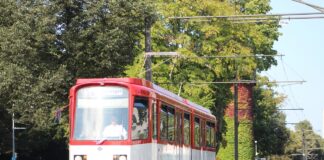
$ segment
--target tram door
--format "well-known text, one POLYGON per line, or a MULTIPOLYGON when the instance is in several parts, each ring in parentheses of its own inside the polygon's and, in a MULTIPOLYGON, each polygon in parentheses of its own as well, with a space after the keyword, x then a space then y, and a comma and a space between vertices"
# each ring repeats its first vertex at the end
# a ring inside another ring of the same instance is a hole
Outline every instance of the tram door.
POLYGON ((182 130, 183 126, 183 117, 181 112, 176 112, 176 146, 177 158, 178 156, 177 160, 182 160, 183 158, 183 151, 182 147, 183 143, 183 128, 182 130))

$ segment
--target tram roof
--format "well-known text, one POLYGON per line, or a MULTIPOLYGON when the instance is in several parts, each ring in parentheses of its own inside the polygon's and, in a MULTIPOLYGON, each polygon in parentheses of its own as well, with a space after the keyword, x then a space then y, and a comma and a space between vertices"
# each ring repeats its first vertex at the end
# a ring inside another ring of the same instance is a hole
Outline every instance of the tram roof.
POLYGON ((153 83, 143 79, 135 78, 89 78, 85 79, 77 79, 77 80, 76 84, 93 83, 109 83, 113 82, 122 83, 126 83, 144 86, 150 88, 151 88, 164 95, 174 99, 188 105, 193 108, 203 112, 206 113, 211 114, 211 112, 209 109, 205 108, 202 106, 190 101, 175 94, 153 83))

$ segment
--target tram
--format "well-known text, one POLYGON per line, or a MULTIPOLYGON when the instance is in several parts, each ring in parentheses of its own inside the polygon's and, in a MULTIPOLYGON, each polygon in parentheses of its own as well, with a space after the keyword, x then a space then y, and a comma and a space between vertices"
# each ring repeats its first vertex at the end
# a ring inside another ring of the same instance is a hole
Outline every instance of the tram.
POLYGON ((216 141, 215 137, 216 131, 216 117, 211 114, 210 110, 189 101, 146 80, 134 78, 96 78, 94 79, 78 79, 75 86, 70 89, 69 103, 70 117, 69 160, 215 160, 216 141))

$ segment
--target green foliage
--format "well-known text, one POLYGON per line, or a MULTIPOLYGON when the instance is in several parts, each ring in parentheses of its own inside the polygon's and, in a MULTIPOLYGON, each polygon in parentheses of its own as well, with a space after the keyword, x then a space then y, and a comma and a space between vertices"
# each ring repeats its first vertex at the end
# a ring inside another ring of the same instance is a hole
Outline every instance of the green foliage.
POLYGON ((64 112, 61 123, 56 125, 53 121, 55 111, 68 103, 68 90, 78 77, 115 77, 122 76, 125 65, 130 63, 142 48, 140 42, 144 24, 144 18, 154 16, 153 7, 145 0, 130 0, 126 1, 102 0, 89 2, 81 0, 71 1, 65 0, 61 1, 57 0, 51 1, 38 0, 32 1, 21 1, 9 0, 0 2, 0 112, 1 117, 0 122, 0 136, 5 138, 0 140, 1 156, 9 155, 11 151, 10 131, 11 125, 11 113, 15 113, 18 126, 27 126, 27 130, 17 132, 17 149, 21 159, 65 159, 67 155, 68 121, 68 112, 64 112))
MULTIPOLYGON (((232 97, 230 90, 230 85, 218 84, 201 84, 198 82, 215 82, 232 81, 237 75, 238 79, 254 79, 256 70, 259 72, 268 69, 271 65, 275 65, 277 61, 272 57, 244 58, 200 58, 197 56, 215 56, 254 55, 258 54, 275 55, 276 51, 272 49, 273 43, 278 38, 279 34, 277 30, 279 26, 277 22, 262 24, 255 24, 251 23, 241 24, 233 23, 224 19, 210 19, 188 20, 170 19, 167 17, 182 16, 207 16, 264 13, 268 12, 270 9, 268 0, 252 0, 240 1, 240 4, 232 3, 227 1, 209 0, 201 0, 197 1, 187 0, 178 1, 158 0, 157 5, 159 16, 158 21, 152 26, 152 50, 156 52, 159 51, 177 51, 184 57, 170 58, 154 58, 152 67, 153 73, 153 81, 158 84, 180 95, 206 107, 211 109, 218 119, 219 132, 217 136, 219 142, 226 143, 227 138, 223 139, 226 133, 228 124, 223 118, 226 107, 232 97)), ((126 74, 133 77, 144 77, 144 55, 139 55, 133 65, 127 67, 126 74)))
MULTIPOLYGON (((322 148, 323 140, 320 135, 316 134, 313 129, 309 121, 305 120, 302 121, 301 121, 295 125, 295 131, 290 131, 291 137, 288 142, 285 149, 285 153, 288 155, 299 153, 303 153, 303 142, 306 150, 305 149, 305 154, 307 154, 309 159, 313 159, 309 157, 317 155, 316 156, 318 160, 324 157, 323 150, 318 148, 322 148)), ((297 159, 302 157, 298 156, 295 156, 291 158, 298 160, 297 159)))
POLYGON ((57 42, 59 45, 59 50, 62 51, 61 58, 67 66, 68 69, 74 77, 96 77, 121 76, 125 66, 133 61, 134 56, 138 54, 139 49, 141 49, 139 43, 144 24, 145 13, 150 10, 150 6, 145 4, 146 0, 140 1, 135 0, 127 1, 106 1, 102 0, 96 2, 76 1, 70 2, 60 1, 54 2, 60 11, 57 22, 58 26, 58 37, 57 42))
MULTIPOLYGON (((188 0, 176 1, 160 0, 156 1, 142 0, 105 0, 93 1, 77 0, 73 1, 63 0, 46 1, 42 0, 26 1, 7 0, 0 2, 0 107, 0 127, 5 128, 0 130, 0 136, 4 137, 0 142, 0 146, 6 155, 10 154, 10 125, 11 113, 15 113, 19 124, 29 129, 18 132, 17 139, 19 156, 25 159, 64 159, 67 154, 56 154, 60 151, 66 151, 66 143, 68 132, 68 115, 64 113, 61 124, 53 124, 53 115, 56 109, 67 104, 68 89, 74 82, 77 77, 116 77, 126 75, 137 77, 143 77, 143 54, 138 54, 143 51, 143 32, 145 19, 151 23, 157 20, 152 26, 152 47, 154 51, 177 51, 186 56, 207 56, 246 55, 264 54, 271 55, 277 54, 272 48, 273 43, 279 36, 277 31, 278 23, 258 24, 235 24, 223 19, 215 19, 208 22, 173 20, 166 17, 177 16, 221 15, 265 13, 269 10, 269 0, 248 0, 235 4, 229 2, 214 0, 202 0, 196 1, 188 0), (127 64, 135 63, 127 67, 127 71, 124 73, 127 64), (156 18, 155 9, 158 14, 156 18)), ((159 83, 171 83, 176 85, 166 84, 162 86, 187 98, 211 109, 219 119, 220 131, 217 136, 219 141, 226 142, 222 137, 226 132, 226 123, 223 117, 225 108, 232 96, 229 85, 209 84, 200 85, 192 82, 230 81, 234 79, 237 72, 239 79, 253 79, 256 71, 267 70, 270 66, 277 63, 274 58, 211 59, 203 58, 178 58, 166 61, 160 57, 153 60, 154 82, 159 83)), ((246 145, 246 157, 252 157, 251 142, 246 145)))
MULTIPOLYGON (((252 122, 251 120, 241 120, 240 123, 238 130, 239 144, 239 159, 247 160, 252 159, 253 159, 254 155, 254 148, 252 122)), ((225 120, 227 122, 227 126, 228 130, 226 133, 226 138, 224 139, 228 140, 220 146, 219 154, 217 156, 217 160, 227 160, 234 159, 234 122, 233 118, 226 117, 225 120)))
POLYGON ((254 95, 253 99, 255 100, 254 113, 254 123, 253 121, 255 139, 258 143, 258 152, 261 157, 272 155, 281 155, 285 154, 285 146, 289 139, 289 132, 285 125, 285 116, 282 112, 278 110, 285 97, 277 93, 272 89, 274 85, 267 83, 268 79, 264 77, 260 77, 259 80, 260 83, 258 83, 254 90, 254 95))

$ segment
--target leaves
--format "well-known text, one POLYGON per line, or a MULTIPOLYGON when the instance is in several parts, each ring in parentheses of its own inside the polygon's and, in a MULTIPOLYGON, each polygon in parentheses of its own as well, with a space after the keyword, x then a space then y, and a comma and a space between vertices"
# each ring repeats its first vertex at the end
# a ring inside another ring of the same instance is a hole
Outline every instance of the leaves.
MULTIPOLYGON (((63 114, 62 123, 58 125, 53 123, 53 114, 57 108, 67 104, 68 89, 78 77, 117 77, 127 75, 134 77, 144 77, 143 36, 145 22, 152 24, 152 47, 154 51, 176 51, 185 56, 169 59, 153 58, 153 66, 154 82, 160 84, 164 87, 211 109, 219 119, 220 131, 217 136, 219 141, 226 142, 222 137, 226 132, 226 121, 222 118, 227 105, 232 96, 229 85, 209 84, 202 84, 201 82, 231 81, 235 79, 255 79, 255 72, 266 70, 277 63, 273 57, 247 58, 234 59, 230 58, 204 58, 200 56, 216 56, 251 55, 262 54, 273 55, 278 54, 272 48, 274 42, 279 36, 277 22, 266 24, 234 24, 224 19, 215 19, 204 21, 191 21, 168 19, 173 16, 191 16, 249 14, 266 13, 270 9, 268 0, 251 0, 236 2, 229 1, 203 0, 196 1, 188 0, 176 1, 160 0, 156 1, 142 0, 102 0, 89 2, 82 0, 69 1, 65 0, 45 1, 41 0, 29 1, 15 1, 11 0, 0 2, 0 99, 0 115, 5 118, 0 120, 1 127, 10 128, 10 116, 12 112, 16 113, 18 122, 27 126, 27 130, 18 134, 18 141, 25 145, 17 145, 23 159, 52 159, 58 155, 53 150, 66 151, 66 142, 68 133, 67 114, 63 114)), ((282 121, 282 115, 273 111, 274 107, 281 101, 269 88, 258 88, 259 97, 265 98, 257 102, 259 106, 265 106, 265 110, 259 109, 260 117, 275 123, 282 121), (276 120, 269 119, 270 115, 274 116, 276 120)), ((10 154, 10 141, 0 141, 0 147, 6 150, 7 155, 10 154)), ((0 137, 8 137, 10 133, 7 129, 0 131, 0 137)), ((247 156, 251 155, 251 142, 248 146, 247 156)), ((284 129, 280 128, 283 134, 284 129)))
POLYGON ((268 79, 265 77, 260 77, 260 83, 255 87, 254 92, 255 105, 254 110, 254 119, 253 123, 254 127, 254 133, 255 139, 258 143, 258 150, 260 157, 262 157, 274 154, 281 155, 285 154, 285 146, 288 141, 290 137, 289 130, 285 126, 285 117, 284 113, 278 110, 285 97, 277 93, 272 89, 274 86, 268 83, 268 79))
MULTIPOLYGON (((68 124, 68 116, 66 111, 63 112, 62 123, 58 124, 53 123, 55 111, 68 103, 68 91, 78 77, 113 77, 124 76, 123 71, 126 65, 132 61, 142 48, 140 44, 144 27, 144 17, 149 16, 154 17, 153 6, 145 0, 115 1, 109 1, 103 0, 90 2, 81 0, 71 1, 45 1, 41 0, 31 1, 17 1, 11 0, 0 2, 0 88, 0 115, 5 118, 0 119, 1 130, 0 137, 10 137, 10 131, 5 128, 10 128, 11 120, 11 113, 15 113, 17 123, 28 128, 17 133, 18 151, 22 159, 63 159, 67 152, 68 124), (55 151, 61 151, 61 154, 55 154, 55 151), (52 156, 61 155, 62 157, 52 156)), ((1 141, 0 146, 1 150, 5 156, 10 154, 11 141, 1 141)))
MULTIPOLYGON (((170 58, 164 58, 154 57, 152 68, 154 82, 199 104, 211 109, 218 119, 219 132, 217 136, 218 140, 221 144, 220 147, 227 147, 218 154, 218 158, 228 159, 232 159, 233 153, 232 144, 226 145, 233 139, 232 128, 231 129, 232 122, 223 118, 226 107, 233 95, 230 90, 230 85, 218 84, 202 84, 205 82, 224 82, 231 81, 235 79, 252 80, 256 78, 257 73, 268 69, 272 65, 276 65, 276 61, 273 57, 227 58, 199 58, 203 56, 229 56, 276 55, 277 53, 272 47, 279 35, 278 28, 278 22, 268 23, 264 24, 250 23, 237 24, 225 19, 198 19, 188 20, 167 18, 171 17, 198 16, 212 16, 246 14, 256 14, 267 13, 270 9, 269 0, 253 0, 234 2, 227 2, 210 0, 190 1, 192 0, 172 1, 159 0, 157 7, 160 19, 152 26, 152 47, 155 52, 176 51, 183 55, 182 57, 170 58)), ((253 131, 256 140, 260 141, 260 155, 280 154, 284 154, 285 145, 289 137, 289 131, 284 127, 285 115, 277 110, 284 98, 284 96, 274 92, 267 79, 260 77, 258 80, 261 84, 255 87, 254 100, 255 98, 255 119, 253 131)), ((143 77, 145 72, 143 68, 144 60, 143 55, 139 55, 133 65, 128 66, 126 71, 127 75, 139 77, 143 77)), ((241 158, 246 159, 251 159, 253 155, 253 139, 250 133, 244 136, 246 142, 239 145, 245 145, 240 152, 241 158)), ((239 126, 246 133, 252 132, 251 126, 239 126)))
MULTIPOLYGON (((301 121, 295 125, 295 131, 291 131, 291 137, 288 142, 285 149, 286 154, 288 154, 303 153, 303 148, 305 149, 304 153, 310 158, 311 155, 316 155, 317 158, 323 157, 323 153, 321 149, 319 149, 322 145, 323 141, 320 135, 319 135, 314 131, 312 126, 310 122, 306 120, 302 120, 304 121, 301 121)), ((295 159, 300 158, 300 156, 296 156, 295 159)))

